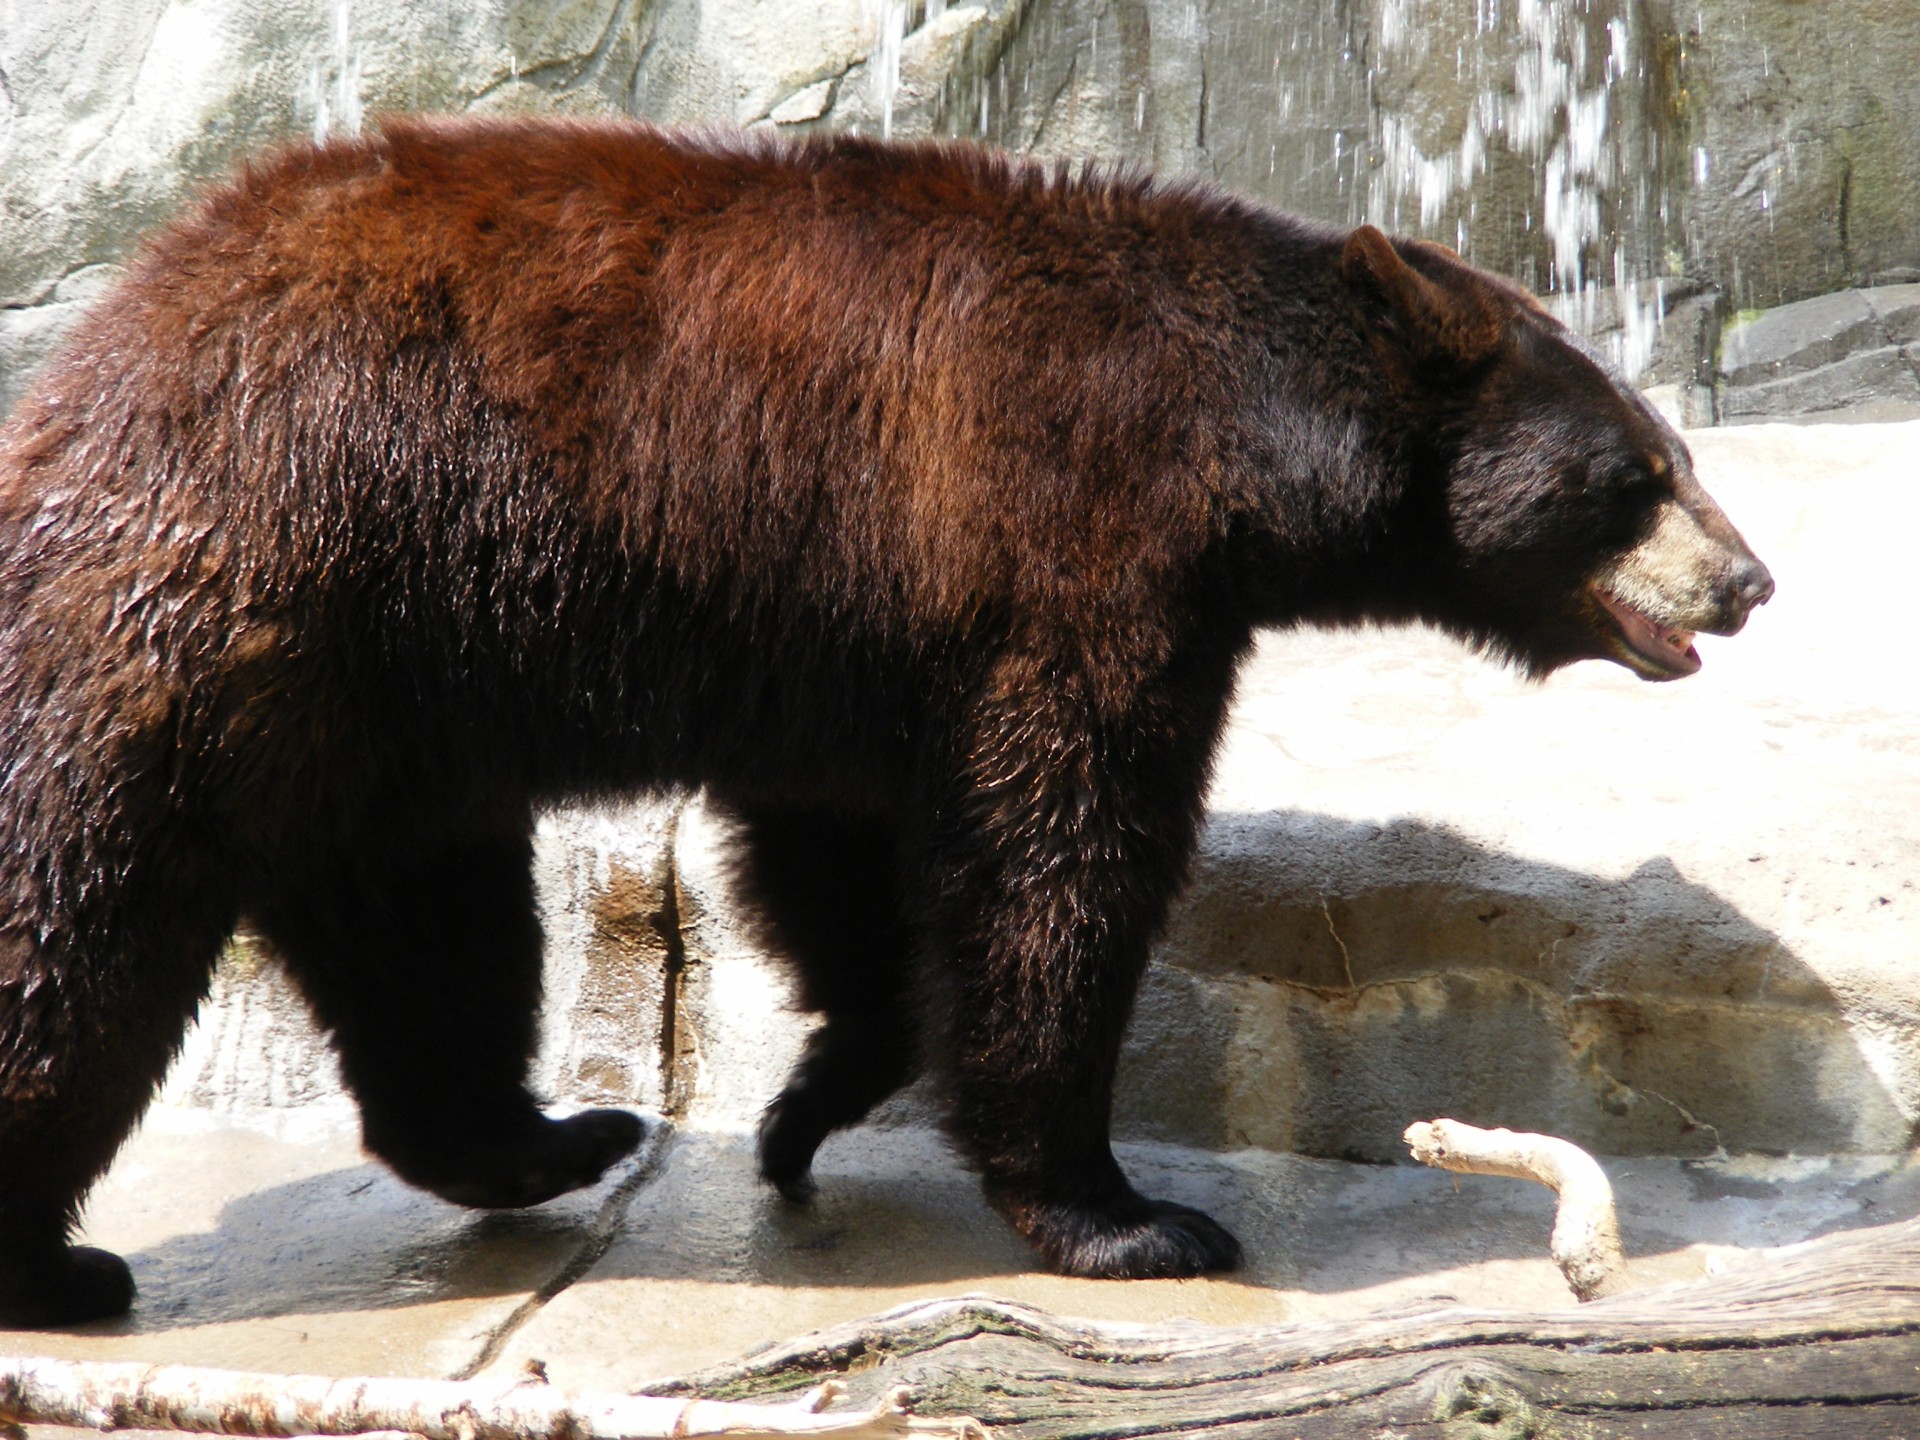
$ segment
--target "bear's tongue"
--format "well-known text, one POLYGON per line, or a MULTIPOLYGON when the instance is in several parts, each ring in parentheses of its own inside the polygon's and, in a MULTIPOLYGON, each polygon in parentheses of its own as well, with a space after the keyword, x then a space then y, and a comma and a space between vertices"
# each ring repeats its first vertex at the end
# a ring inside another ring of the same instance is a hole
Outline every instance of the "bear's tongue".
POLYGON ((1633 653, 1669 679, 1697 673, 1703 663, 1693 645, 1694 631, 1665 627, 1605 589, 1595 587, 1594 593, 1616 624, 1621 637, 1633 653))

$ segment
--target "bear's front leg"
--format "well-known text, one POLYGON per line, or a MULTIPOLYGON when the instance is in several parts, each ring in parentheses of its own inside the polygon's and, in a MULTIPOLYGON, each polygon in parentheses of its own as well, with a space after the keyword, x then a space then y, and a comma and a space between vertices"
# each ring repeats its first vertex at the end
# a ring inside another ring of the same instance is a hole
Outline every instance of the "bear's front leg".
POLYGON ((938 887, 926 936, 934 983, 931 1062, 944 1080, 950 1134, 982 1175, 987 1198, 1056 1270, 1073 1275, 1119 1278, 1177 1277, 1234 1268, 1242 1253, 1231 1233, 1197 1210, 1141 1196, 1123 1175, 1109 1148, 1111 1092, 1124 1031, 1150 946, 1184 877, 1198 823, 1217 714, 1206 704, 1141 701, 1120 717, 1076 724, 1073 687, 1062 685, 1046 695, 1043 716, 1002 714, 976 730, 964 768, 968 791, 946 806, 926 882, 938 887))
POLYGON ((1152 869, 1119 863, 1116 856, 1055 856, 1052 864, 1034 865, 1032 855, 967 885, 978 924, 948 933, 938 945, 946 970, 937 1064, 946 1082, 949 1131, 982 1176, 987 1198, 1053 1269, 1065 1274, 1115 1278, 1177 1277, 1236 1267, 1241 1249, 1228 1231, 1199 1211, 1141 1196, 1121 1172, 1109 1145, 1111 1093, 1120 1046, 1151 938, 1140 914, 1154 888, 1171 888, 1152 869))

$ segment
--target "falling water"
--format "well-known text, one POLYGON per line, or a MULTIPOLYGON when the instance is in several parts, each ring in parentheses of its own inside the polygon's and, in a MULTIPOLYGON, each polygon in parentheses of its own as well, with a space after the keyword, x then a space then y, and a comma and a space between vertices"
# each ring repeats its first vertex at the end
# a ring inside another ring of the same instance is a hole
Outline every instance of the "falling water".
POLYGON ((1686 41, 1657 33, 1641 0, 1383 0, 1332 6, 1305 0, 1216 0, 1203 8, 1170 0, 1036 6, 989 80, 994 100, 988 139, 1053 155, 1138 158, 1165 172, 1190 168, 1289 210, 1348 225, 1365 221, 1438 240, 1545 293, 1568 322, 1600 339, 1623 370, 1638 377, 1652 357, 1663 306, 1656 278, 1676 272, 1685 208, 1712 166, 1709 154, 1668 149, 1686 41))
MULTIPOLYGON (((1457 74, 1475 83, 1460 140, 1446 151, 1429 155, 1418 145, 1412 121, 1385 106, 1377 110, 1376 154, 1366 188, 1365 217, 1383 225, 1408 224, 1407 203, 1417 204, 1418 229, 1468 249, 1475 191, 1497 149, 1521 157, 1533 178, 1522 226, 1545 242, 1546 274, 1535 277, 1564 321, 1589 333, 1605 326, 1613 360, 1631 377, 1640 374, 1651 360, 1662 312, 1659 286, 1642 286, 1644 257, 1633 254, 1633 223, 1664 202, 1618 101, 1646 72, 1630 6, 1601 23, 1601 7, 1534 0, 1475 0, 1473 32, 1460 38, 1455 58, 1457 74), (1615 313, 1605 314, 1601 297, 1611 287, 1615 313), (1455 216, 1451 234, 1440 230, 1447 214, 1455 216)), ((1430 66, 1433 37, 1444 32, 1420 12, 1435 0, 1382 0, 1370 83, 1393 68, 1430 66)))
POLYGON ((891 136, 894 105, 899 90, 901 52, 908 27, 910 5, 907 0, 875 0, 874 7, 878 30, 870 61, 881 114, 881 135, 891 136))
POLYGON ((351 137, 360 133, 362 118, 359 51, 351 42, 350 0, 335 0, 331 14, 332 55, 313 64, 297 98, 300 109, 312 115, 312 132, 315 143, 322 143, 335 133, 351 137))
POLYGON ((901 86, 901 66, 906 37, 924 26, 939 20, 947 9, 947 0, 868 0, 869 12, 875 27, 875 39, 869 62, 875 98, 878 106, 882 136, 890 136, 893 128, 894 110, 901 86))

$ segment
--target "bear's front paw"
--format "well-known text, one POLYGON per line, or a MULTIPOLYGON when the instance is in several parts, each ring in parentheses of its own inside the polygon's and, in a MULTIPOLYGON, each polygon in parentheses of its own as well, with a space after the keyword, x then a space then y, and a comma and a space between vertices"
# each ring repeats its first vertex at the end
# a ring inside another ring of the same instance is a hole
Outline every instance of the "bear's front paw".
POLYGON ((1135 1279, 1181 1278, 1238 1268, 1243 1256, 1235 1237, 1205 1213, 1169 1202, 1134 1199, 1116 1210, 1052 1206, 1029 1218, 1028 1237, 1050 1267, 1064 1274, 1090 1278, 1135 1279))
POLYGON ((63 1247, 50 1254, 36 1254, 25 1264, 0 1256, 0 1327, 40 1329, 75 1325, 124 1314, 131 1306, 137 1290, 128 1265, 117 1255, 95 1247, 63 1247))
POLYGON ((758 1130, 758 1162, 760 1176, 792 1204, 806 1204, 812 1200, 817 1190, 810 1170, 813 1157, 826 1131, 805 1113, 804 1101, 791 1087, 767 1107, 758 1130))

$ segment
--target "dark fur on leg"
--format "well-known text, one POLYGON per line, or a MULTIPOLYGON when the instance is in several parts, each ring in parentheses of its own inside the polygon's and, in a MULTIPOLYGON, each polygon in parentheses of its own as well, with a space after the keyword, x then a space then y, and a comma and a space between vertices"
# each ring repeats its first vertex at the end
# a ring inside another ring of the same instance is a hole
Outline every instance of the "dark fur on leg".
POLYGON ((93 917, 66 916, 34 938, 21 926, 0 927, 0 1326, 62 1326, 118 1315, 130 1307, 136 1290, 125 1261, 105 1250, 69 1244, 84 1199, 135 1125, 176 1050, 211 976, 214 953, 225 931, 221 921, 159 899, 174 887, 130 866, 110 900, 120 924, 104 927, 93 917), (120 931, 118 945, 102 938, 108 928, 120 931))
POLYGON ((637 1146, 645 1130, 637 1116, 597 1109, 557 1121, 542 1115, 524 1085, 536 1041, 542 940, 531 875, 531 847, 523 831, 406 855, 374 853, 315 868, 304 886, 259 909, 255 920, 332 1035, 346 1080, 361 1104, 365 1144, 404 1180, 461 1205, 478 1208, 527 1207, 590 1184, 637 1146))
POLYGON ((735 872, 736 895, 757 922, 762 941, 792 965, 802 1005, 826 1016, 786 1086, 765 1112, 759 1131, 760 1172, 788 1201, 803 1202, 812 1196, 811 1160, 820 1143, 833 1131, 854 1124, 914 1077, 918 1063, 917 1030, 907 1001, 910 940, 899 891, 899 842, 894 825, 879 817, 849 815, 822 807, 736 806, 740 846, 735 872))
POLYGON ((1185 1276, 1236 1267, 1241 1247, 1226 1230, 1197 1210, 1144 1198, 1125 1180, 1109 1149, 1111 1094, 1122 1038, 1150 947, 1185 871, 1198 825, 1197 801, 1223 708, 1204 699, 1233 664, 1235 648, 1217 640, 1177 655, 1161 676, 1124 694, 1122 704, 1093 704, 1102 680, 1076 672, 1064 658, 1007 656, 976 715, 964 785, 972 803, 948 807, 961 821, 944 833, 929 870, 948 877, 934 909, 931 948, 941 959, 941 1022, 935 1055, 948 1096, 950 1134, 982 1174, 988 1198, 1050 1265, 1067 1274, 1124 1278, 1185 1276), (1057 737, 1053 750, 1036 757, 1023 739, 1038 732, 1057 737))

